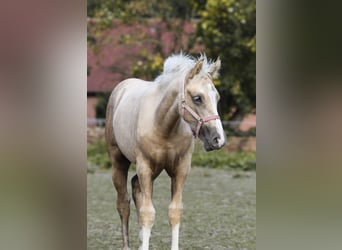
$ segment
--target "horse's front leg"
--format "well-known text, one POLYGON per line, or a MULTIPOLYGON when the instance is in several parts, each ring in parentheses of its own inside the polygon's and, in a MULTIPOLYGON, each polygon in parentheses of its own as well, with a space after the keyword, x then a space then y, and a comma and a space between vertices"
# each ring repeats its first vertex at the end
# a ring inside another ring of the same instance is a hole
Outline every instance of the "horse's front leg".
POLYGON ((169 222, 172 228, 172 243, 171 250, 179 250, 179 229, 181 217, 183 207, 182 202, 182 194, 185 181, 190 169, 190 162, 176 168, 178 169, 174 176, 171 177, 171 188, 172 200, 169 206, 168 217, 169 215, 169 222))
POLYGON ((141 205, 138 212, 139 216, 139 222, 141 227, 140 236, 141 244, 139 250, 149 250, 149 241, 151 233, 151 230, 153 226, 155 217, 155 209, 152 202, 152 193, 153 183, 152 172, 150 167, 144 160, 140 160, 137 164, 137 173, 139 180, 141 192, 141 205))

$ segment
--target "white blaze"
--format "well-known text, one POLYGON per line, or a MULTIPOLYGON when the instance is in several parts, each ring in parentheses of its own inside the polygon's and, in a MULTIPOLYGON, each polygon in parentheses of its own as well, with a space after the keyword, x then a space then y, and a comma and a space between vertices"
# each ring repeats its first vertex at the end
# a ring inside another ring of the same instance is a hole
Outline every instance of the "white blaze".
MULTIPOLYGON (((214 110, 214 115, 218 115, 217 106, 217 96, 212 84, 209 83, 208 86, 208 95, 209 95, 212 107, 213 112, 214 110)), ((215 126, 216 130, 220 136, 220 138, 218 142, 219 147, 223 146, 225 142, 225 134, 223 129, 222 124, 220 119, 216 119, 215 122, 215 126)))

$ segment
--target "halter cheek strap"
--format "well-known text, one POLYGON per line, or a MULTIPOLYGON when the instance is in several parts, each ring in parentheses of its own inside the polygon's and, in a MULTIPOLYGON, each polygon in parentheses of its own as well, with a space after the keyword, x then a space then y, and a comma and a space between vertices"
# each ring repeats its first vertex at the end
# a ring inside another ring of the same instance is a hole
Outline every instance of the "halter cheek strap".
POLYGON ((217 115, 211 115, 203 118, 196 113, 186 102, 185 97, 185 80, 183 81, 181 92, 181 98, 182 116, 183 120, 185 115, 185 110, 187 110, 197 121, 197 126, 196 131, 193 131, 195 138, 198 138, 199 134, 199 132, 203 124, 212 120, 220 119, 221 118, 217 115))

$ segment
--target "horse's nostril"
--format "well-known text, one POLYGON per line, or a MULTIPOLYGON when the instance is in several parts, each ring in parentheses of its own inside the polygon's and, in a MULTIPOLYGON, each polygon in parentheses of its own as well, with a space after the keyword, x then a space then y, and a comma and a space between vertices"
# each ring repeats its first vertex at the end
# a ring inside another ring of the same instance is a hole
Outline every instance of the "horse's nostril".
POLYGON ((220 137, 219 136, 215 136, 214 138, 213 136, 212 143, 215 145, 217 145, 219 141, 220 137))

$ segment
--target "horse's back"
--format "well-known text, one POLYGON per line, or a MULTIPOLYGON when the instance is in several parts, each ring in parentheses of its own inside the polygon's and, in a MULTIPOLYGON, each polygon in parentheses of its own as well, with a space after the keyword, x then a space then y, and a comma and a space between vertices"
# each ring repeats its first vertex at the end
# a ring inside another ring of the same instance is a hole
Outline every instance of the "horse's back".
POLYGON ((108 132, 112 130, 112 133, 107 132, 108 136, 112 136, 112 142, 118 146, 120 150, 128 160, 134 163, 135 161, 135 149, 136 143, 137 123, 139 112, 140 103, 145 92, 150 88, 153 83, 137 79, 131 78, 119 83, 113 91, 109 100, 107 111, 107 122, 109 122, 108 132))

